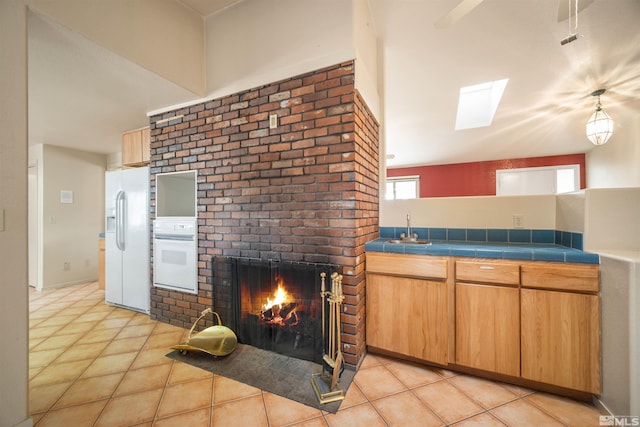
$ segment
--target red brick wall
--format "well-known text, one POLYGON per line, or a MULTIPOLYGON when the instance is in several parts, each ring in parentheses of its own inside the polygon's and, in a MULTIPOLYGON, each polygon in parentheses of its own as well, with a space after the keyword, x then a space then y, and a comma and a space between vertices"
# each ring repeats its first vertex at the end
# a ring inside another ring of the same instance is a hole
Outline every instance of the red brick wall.
POLYGON ((213 291, 211 280, 212 258, 216 255, 339 264, 343 266, 345 301, 342 319, 345 361, 356 366, 364 353, 364 243, 378 236, 378 125, 362 99, 354 88, 354 62, 347 62, 263 86, 151 117, 151 211, 155 218, 155 173, 198 169, 199 292, 197 296, 155 288, 151 289, 151 315, 154 319, 188 328, 203 309, 212 305, 213 291), (279 123, 277 129, 269 129, 269 114, 277 114, 279 123), (184 117, 162 122, 157 121, 180 115, 184 117))

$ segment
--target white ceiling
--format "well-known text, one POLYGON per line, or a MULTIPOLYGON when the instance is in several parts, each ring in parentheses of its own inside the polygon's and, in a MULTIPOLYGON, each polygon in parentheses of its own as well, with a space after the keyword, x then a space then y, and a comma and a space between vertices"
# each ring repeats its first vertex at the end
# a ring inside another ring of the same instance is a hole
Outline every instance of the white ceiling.
MULTIPOLYGON (((452 163, 587 152, 593 147, 584 135, 584 124, 595 108, 595 100, 588 94, 601 87, 608 89, 602 98, 603 107, 614 119, 618 128, 640 113, 640 0, 596 0, 577 15, 579 39, 564 46, 559 43, 570 33, 568 21, 557 23, 558 0, 485 0, 469 13, 445 29, 436 29, 433 23, 458 4, 459 0, 369 0, 382 48, 380 53, 384 123, 383 130, 388 152, 396 157, 386 162, 388 166, 452 163), (492 127, 454 131, 459 87, 503 78, 510 78, 492 127)), ((103 153, 119 152, 121 131, 146 125, 146 112, 194 99, 198 96, 104 49, 47 19, 31 14, 29 24, 29 122, 30 142, 59 145, 103 153)), ((180 0, 204 16, 234 5, 238 0, 180 0)), ((609 143, 615 143, 616 133, 609 143)))
POLYGON ((196 95, 169 81, 103 48, 83 37, 41 16, 30 12, 28 26, 29 144, 47 144, 106 154, 121 151, 122 132, 148 125, 147 112, 170 105, 195 99, 196 95))
POLYGON ((209 15, 215 13, 219 12, 226 8, 230 7, 237 3, 239 3, 244 0, 178 0, 186 5, 204 17, 209 15))
MULTIPOLYGON (((593 147, 584 135, 586 121, 595 109, 595 100, 588 94, 601 87, 608 89, 602 97, 603 107, 619 125, 625 123, 624 117, 640 114, 640 30, 640 0, 597 0, 578 14, 578 40, 563 46, 559 43, 570 33, 568 21, 557 23, 558 0, 486 0, 457 22, 445 29, 436 29, 434 23, 459 2, 447 0, 407 1, 370 0, 379 36, 384 39, 384 99, 387 152, 396 156, 387 165, 441 164, 587 152, 593 147), (509 80, 491 127, 454 131, 457 100, 460 87, 505 78, 509 80)), ((610 142, 615 144, 615 133, 610 142)))

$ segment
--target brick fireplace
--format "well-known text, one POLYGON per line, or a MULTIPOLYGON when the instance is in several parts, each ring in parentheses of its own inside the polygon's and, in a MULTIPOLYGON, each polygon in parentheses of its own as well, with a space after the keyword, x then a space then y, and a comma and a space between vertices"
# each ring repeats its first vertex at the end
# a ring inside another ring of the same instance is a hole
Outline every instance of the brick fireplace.
POLYGON ((230 293, 213 285, 213 259, 221 256, 338 265, 342 269, 345 299, 341 316, 343 351, 347 365, 357 366, 365 352, 365 298, 364 243, 378 237, 379 151, 377 122, 354 86, 355 64, 351 61, 151 117, 151 217, 155 218, 155 173, 198 169, 199 293, 195 295, 155 288, 151 288, 151 318, 189 328, 203 309, 211 306, 231 308, 230 293), (277 113, 279 126, 270 130, 268 117, 277 113))

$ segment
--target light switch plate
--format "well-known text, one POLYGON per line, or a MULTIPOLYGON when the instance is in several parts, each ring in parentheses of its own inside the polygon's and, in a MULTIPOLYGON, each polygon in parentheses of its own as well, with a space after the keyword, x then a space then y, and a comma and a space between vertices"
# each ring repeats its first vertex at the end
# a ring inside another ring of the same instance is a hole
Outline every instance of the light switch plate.
POLYGON ((272 114, 270 115, 269 116, 269 127, 270 129, 274 129, 277 128, 278 124, 278 118, 277 114, 272 114))
POLYGON ((524 223, 524 215, 513 215, 513 227, 516 228, 524 228, 525 224, 524 223))

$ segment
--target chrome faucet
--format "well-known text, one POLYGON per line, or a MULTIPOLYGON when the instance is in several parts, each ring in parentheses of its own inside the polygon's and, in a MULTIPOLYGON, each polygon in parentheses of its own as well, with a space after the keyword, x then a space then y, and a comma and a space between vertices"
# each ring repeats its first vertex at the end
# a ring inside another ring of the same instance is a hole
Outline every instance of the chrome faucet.
POLYGON ((417 234, 413 235, 410 223, 410 213, 407 213, 407 233, 401 233, 401 240, 409 241, 416 240, 417 240, 417 234))

